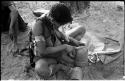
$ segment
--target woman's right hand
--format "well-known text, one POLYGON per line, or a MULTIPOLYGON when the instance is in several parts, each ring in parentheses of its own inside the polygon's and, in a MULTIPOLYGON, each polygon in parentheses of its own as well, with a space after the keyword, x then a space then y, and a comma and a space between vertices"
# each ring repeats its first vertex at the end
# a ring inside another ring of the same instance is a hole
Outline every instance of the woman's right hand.
POLYGON ((70 53, 71 52, 76 49, 74 48, 76 47, 66 44, 65 43, 66 48, 66 52, 70 53))

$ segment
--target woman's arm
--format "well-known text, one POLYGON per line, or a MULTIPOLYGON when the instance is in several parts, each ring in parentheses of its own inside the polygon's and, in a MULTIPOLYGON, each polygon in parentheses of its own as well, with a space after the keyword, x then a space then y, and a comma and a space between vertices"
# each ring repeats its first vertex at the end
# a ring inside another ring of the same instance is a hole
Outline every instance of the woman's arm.
POLYGON ((53 47, 46 47, 46 41, 43 35, 41 34, 45 31, 42 31, 42 25, 41 27, 42 22, 41 21, 37 21, 34 26, 32 30, 34 35, 35 35, 35 41, 37 42, 37 46, 36 50, 41 54, 46 55, 48 55, 46 56, 51 55, 56 53, 61 54, 57 52, 66 51, 67 51, 67 47, 70 52, 73 47, 70 46, 65 44, 53 47), (70 48, 70 49, 69 50, 69 48, 70 48))
POLYGON ((72 37, 68 36, 68 37, 64 34, 61 32, 60 31, 61 37, 61 39, 65 40, 67 43, 68 44, 74 46, 85 46, 85 44, 80 42, 80 41, 77 40, 72 37))
MULTIPOLYGON (((46 43, 44 39, 40 39, 39 41, 36 41, 37 46, 37 50, 40 54, 47 55, 47 56, 49 55, 53 56, 51 55, 59 52, 64 51, 65 51, 66 47, 66 45, 62 45, 53 47, 46 47, 46 43)), ((43 38, 43 36, 41 36, 39 37, 43 38)), ((36 40, 36 39, 35 38, 35 40, 36 40)))

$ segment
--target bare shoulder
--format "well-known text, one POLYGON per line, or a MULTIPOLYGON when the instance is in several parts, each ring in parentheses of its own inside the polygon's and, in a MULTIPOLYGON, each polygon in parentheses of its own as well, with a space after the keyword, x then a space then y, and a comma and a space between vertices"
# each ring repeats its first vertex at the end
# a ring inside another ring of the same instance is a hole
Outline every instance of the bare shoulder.
POLYGON ((42 34, 43 30, 42 25, 42 23, 39 19, 38 22, 37 20, 32 28, 32 31, 35 36, 43 35, 42 34))
POLYGON ((47 19, 46 15, 42 15, 44 16, 39 17, 36 21, 32 29, 34 35, 39 36, 37 35, 42 35, 44 31, 44 29, 46 25, 45 26, 46 22, 46 17, 47 19))

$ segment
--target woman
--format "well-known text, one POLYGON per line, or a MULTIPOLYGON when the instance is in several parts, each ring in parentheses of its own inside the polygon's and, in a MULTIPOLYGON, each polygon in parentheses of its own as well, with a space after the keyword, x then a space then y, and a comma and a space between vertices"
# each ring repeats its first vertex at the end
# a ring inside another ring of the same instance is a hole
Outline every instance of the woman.
MULTIPOLYGON (((87 53, 87 50, 84 46, 82 50, 83 51, 76 50, 78 51, 75 51, 78 46, 82 44, 80 42, 76 40, 71 37, 67 40, 65 36, 58 30, 60 26, 67 24, 72 22, 73 18, 72 20, 71 14, 69 10, 65 5, 61 3, 56 3, 58 4, 53 5, 49 12, 49 13, 46 14, 37 19, 37 20, 33 28, 32 29, 33 34, 35 38, 36 45, 35 46, 35 54, 38 58, 39 57, 36 61, 35 65, 35 69, 38 74, 44 76, 44 77, 48 77, 57 69, 60 70, 60 69, 63 70, 68 71, 66 72, 70 73, 72 72, 74 67, 81 67, 78 65, 76 65, 75 60, 75 56, 77 57, 81 53, 85 56, 83 57, 86 58, 87 58, 86 54, 84 54, 82 53, 87 53), (56 69, 52 69, 52 68, 56 68, 56 69), (70 67, 67 67, 68 66, 70 67)), ((75 78, 71 76, 70 75, 70 79, 78 79, 76 78, 75 78)), ((82 77, 77 78, 80 79, 82 79, 82 77)), ((85 59, 84 60, 87 62, 87 60, 85 59)), ((83 30, 84 32, 84 27, 83 30)))
POLYGON ((0 8, 1 14, 0 13, 1 17, 1 23, 0 24, 2 33, 3 32, 8 32, 9 30, 9 35, 14 44, 15 47, 13 48, 16 49, 16 52, 18 48, 17 47, 17 36, 19 33, 20 32, 25 32, 27 29, 27 25, 22 18, 18 12, 18 11, 15 6, 13 2, 11 1, 2 1, 0 2, 1 6, 1 10, 0 8))

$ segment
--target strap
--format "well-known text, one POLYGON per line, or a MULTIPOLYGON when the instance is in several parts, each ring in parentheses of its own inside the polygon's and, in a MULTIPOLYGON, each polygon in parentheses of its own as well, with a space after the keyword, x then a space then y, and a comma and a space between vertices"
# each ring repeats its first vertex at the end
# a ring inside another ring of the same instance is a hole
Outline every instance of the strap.
POLYGON ((30 62, 30 63, 32 67, 35 67, 34 58, 35 57, 34 52, 34 45, 32 39, 32 29, 30 29, 29 36, 29 43, 30 41, 29 50, 30 62))

